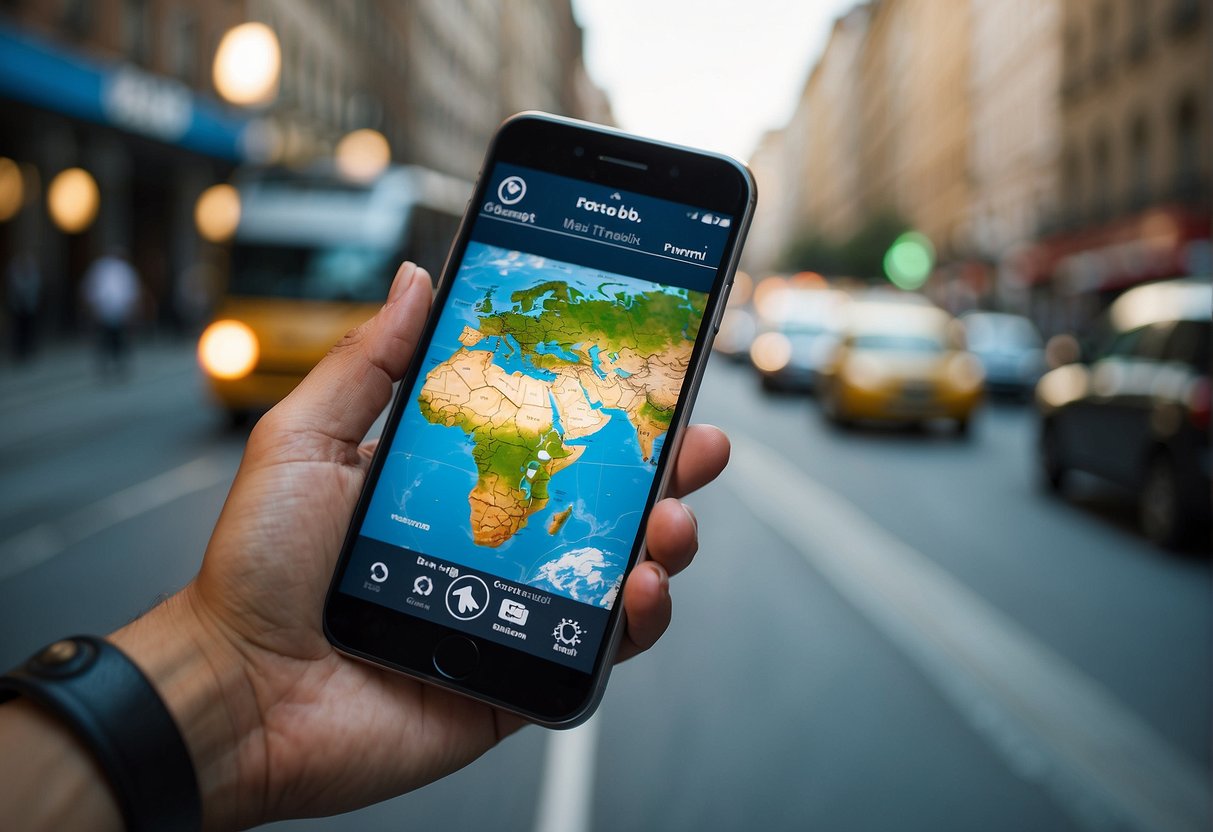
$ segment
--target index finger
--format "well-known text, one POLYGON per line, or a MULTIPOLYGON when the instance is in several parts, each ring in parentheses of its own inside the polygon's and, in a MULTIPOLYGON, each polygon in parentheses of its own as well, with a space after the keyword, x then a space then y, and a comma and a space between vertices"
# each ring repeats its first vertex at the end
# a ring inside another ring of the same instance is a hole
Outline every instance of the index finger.
POLYGON ((722 472, 728 461, 730 453, 730 445, 727 435, 717 427, 709 425, 692 425, 687 428, 676 460, 667 496, 682 497, 708 484, 722 472))

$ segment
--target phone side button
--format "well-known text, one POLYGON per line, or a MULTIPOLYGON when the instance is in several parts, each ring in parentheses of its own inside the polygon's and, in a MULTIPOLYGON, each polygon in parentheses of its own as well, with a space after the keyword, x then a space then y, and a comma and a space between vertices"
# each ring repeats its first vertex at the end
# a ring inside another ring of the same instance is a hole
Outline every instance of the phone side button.
POLYGON ((478 667, 480 658, 478 649, 473 641, 463 636, 449 636, 434 646, 433 663, 436 670, 444 676, 453 680, 462 680, 468 678, 478 667))

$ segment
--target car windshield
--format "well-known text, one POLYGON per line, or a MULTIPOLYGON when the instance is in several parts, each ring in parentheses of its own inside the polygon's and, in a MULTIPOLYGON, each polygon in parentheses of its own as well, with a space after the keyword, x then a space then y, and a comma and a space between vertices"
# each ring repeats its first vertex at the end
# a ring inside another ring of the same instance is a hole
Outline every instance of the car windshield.
POLYGON ((855 349, 860 350, 930 353, 942 352, 945 348, 942 338, 924 334, 878 333, 869 333, 855 336, 851 341, 855 349))
POLYGON ((233 295, 325 301, 381 302, 386 295, 391 274, 391 252, 381 248, 352 245, 319 246, 242 243, 233 249, 229 293, 233 295))
POLYGON ((976 315, 964 320, 969 347, 975 350, 1020 349, 1034 349, 1041 347, 1041 337, 1031 322, 1027 319, 1008 315, 976 315))

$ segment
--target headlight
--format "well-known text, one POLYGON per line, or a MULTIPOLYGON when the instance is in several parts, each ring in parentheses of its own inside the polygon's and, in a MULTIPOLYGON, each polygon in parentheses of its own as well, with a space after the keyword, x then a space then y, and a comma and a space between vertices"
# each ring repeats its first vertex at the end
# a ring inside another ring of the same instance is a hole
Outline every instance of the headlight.
POLYGON ((256 364, 259 356, 259 346, 257 338, 252 329, 242 322, 230 319, 217 321, 208 326, 200 338, 198 348, 198 358, 201 365, 208 374, 216 378, 230 380, 242 378, 250 373, 256 364))
POLYGON ((856 387, 870 390, 881 387, 887 379, 887 375, 878 361, 870 357, 862 355, 852 356, 845 364, 843 374, 846 382, 856 387))
POLYGON ((789 363, 792 352, 791 344, 787 337, 777 332, 766 332, 756 338, 751 347, 750 353, 752 362, 758 370, 769 373, 776 372, 782 369, 789 363))
POLYGON ((949 383, 956 388, 963 391, 970 391, 981 385, 984 379, 984 371, 978 359, 970 354, 959 354, 952 357, 947 366, 946 376, 949 383))

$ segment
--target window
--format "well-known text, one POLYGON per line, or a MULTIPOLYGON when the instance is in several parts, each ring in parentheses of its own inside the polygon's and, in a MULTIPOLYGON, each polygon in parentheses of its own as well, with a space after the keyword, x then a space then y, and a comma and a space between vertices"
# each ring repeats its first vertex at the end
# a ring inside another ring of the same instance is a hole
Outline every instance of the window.
POLYGON ((196 19, 192 13, 183 9, 177 9, 169 17, 171 28, 168 40, 170 51, 168 58, 170 71, 181 80, 191 84, 194 82, 197 53, 197 41, 198 33, 196 19))
POLYGON ((1092 150, 1093 169, 1092 212, 1097 218, 1105 218, 1110 212, 1110 195, 1111 153, 1110 142, 1107 134, 1100 132, 1093 141, 1092 150))
POLYGON ((1130 201, 1133 208, 1143 207, 1150 198, 1150 151, 1148 126, 1144 115, 1139 115, 1134 120, 1129 132, 1130 164, 1131 168, 1130 201))
POLYGON ((124 43, 128 57, 134 62, 140 64, 146 64, 149 56, 149 44, 147 20, 148 16, 147 0, 125 0, 123 10, 123 25, 124 43))
POLYGON ((1151 0, 1130 0, 1128 19, 1130 27, 1127 56, 1130 62, 1136 62, 1144 59, 1149 50, 1149 29, 1151 0))
POLYGON ((1198 188, 1200 144, 1199 137, 1199 124, 1196 95, 1190 94, 1183 97, 1176 109, 1175 123, 1176 127, 1176 189, 1182 194, 1189 194, 1198 188))
POLYGON ((1210 342, 1213 335, 1213 324, 1208 321, 1182 320, 1177 322, 1162 353, 1162 360, 1184 363, 1201 373, 1208 373, 1210 369, 1210 342))

